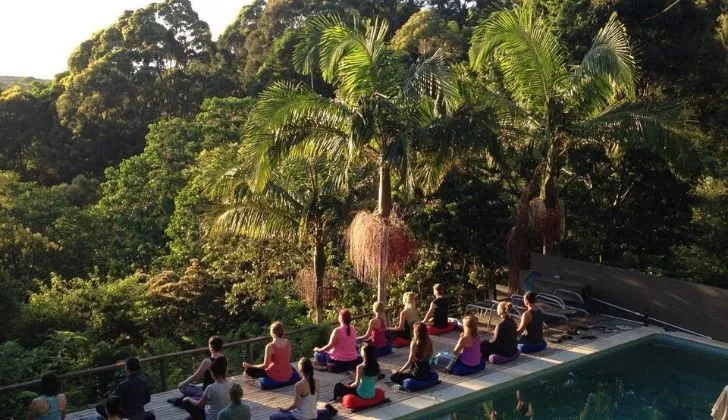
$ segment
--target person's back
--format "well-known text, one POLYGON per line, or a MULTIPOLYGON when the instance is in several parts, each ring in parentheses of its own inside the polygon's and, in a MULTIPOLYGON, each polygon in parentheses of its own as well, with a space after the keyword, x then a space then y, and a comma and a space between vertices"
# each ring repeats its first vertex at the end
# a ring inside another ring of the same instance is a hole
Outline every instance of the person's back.
MULTIPOLYGON (((298 418, 305 419, 316 419, 317 415, 317 406, 318 394, 315 393, 315 389, 312 391, 305 378, 301 383, 301 394, 299 404, 296 408, 296 414, 298 418)), ((319 388, 319 380, 314 378, 314 386, 319 388)))
POLYGON ((497 327, 497 335, 494 340, 494 344, 502 356, 510 356, 516 353, 517 349, 517 335, 516 331, 517 327, 514 320, 509 317, 504 317, 499 323, 497 327))
POLYGON ((360 382, 357 388, 357 395, 362 398, 367 399, 373 398, 375 395, 375 384, 378 376, 370 376, 362 375, 360 382))
POLYGON ((537 344, 543 342, 543 312, 539 309, 530 309, 531 315, 531 319, 530 323, 526 327, 526 333, 525 337, 528 343, 537 344))
POLYGON ((356 360, 358 356, 356 346, 357 330, 352 326, 348 325, 346 326, 341 326, 336 328, 337 339, 336 343, 330 352, 330 355, 333 360, 342 361, 347 361, 356 360))
MULTIPOLYGON (((213 383, 214 383, 214 380, 208 366, 208 369, 204 371, 203 376, 202 390, 208 386, 213 383)), ((209 365, 213 365, 211 364, 216 360, 220 358, 225 358, 227 357, 223 354, 219 354, 216 358, 212 356, 208 358, 209 362, 209 365)))
POLYGON ((275 339, 270 345, 273 350, 271 365, 266 370, 267 376, 274 380, 281 382, 285 382, 290 378, 292 370, 290 363, 291 346, 289 341, 285 339, 275 339))
POLYGON ((120 398, 122 402, 122 410, 121 415, 125 418, 138 418, 145 415, 144 405, 150 402, 151 397, 147 382, 137 373, 131 373, 127 379, 123 381, 117 386, 116 393, 120 398))
POLYGON ((42 406, 39 410, 43 412, 37 416, 37 420, 59 420, 63 419, 61 405, 62 403, 65 410, 65 396, 64 394, 50 396, 42 395, 38 397, 38 406, 42 406), (47 405, 47 410, 43 411, 43 410, 47 405))
POLYGON ((438 328, 443 328, 447 327, 448 323, 448 304, 446 299, 442 296, 438 296, 432 303, 434 307, 433 325, 438 328))
POLYGON ((375 328, 373 334, 371 344, 377 348, 381 348, 387 345, 387 339, 386 335, 387 327, 386 322, 384 318, 380 316, 376 318, 379 322, 378 328, 375 328))
POLYGON ((207 402, 204 409, 206 420, 217 420, 219 413, 230 404, 229 392, 232 384, 226 380, 221 380, 215 382, 207 387, 203 393, 203 397, 207 397, 207 402))
POLYGON ((61 420, 67 407, 67 402, 65 394, 60 393, 60 382, 54 373, 47 373, 41 379, 41 391, 40 396, 34 399, 31 403, 28 419, 51 420, 61 420))
POLYGON ((227 407, 221 410, 218 415, 217 420, 251 420, 251 413, 250 409, 247 405, 240 403, 231 403, 227 407))
POLYGON ((468 366, 478 366, 481 362, 480 338, 477 334, 471 337, 471 345, 464 348, 460 356, 460 361, 464 364, 468 366))

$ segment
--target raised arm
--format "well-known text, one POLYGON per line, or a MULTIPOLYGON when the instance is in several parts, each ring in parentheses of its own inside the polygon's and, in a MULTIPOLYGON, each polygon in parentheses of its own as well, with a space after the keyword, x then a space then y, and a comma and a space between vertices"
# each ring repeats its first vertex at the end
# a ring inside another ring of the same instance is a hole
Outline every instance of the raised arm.
POLYGON ((357 340, 363 340, 372 335, 375 329, 374 327, 374 323, 377 319, 371 319, 369 322, 367 331, 364 335, 357 337, 357 340))
POLYGON ((404 310, 400 312, 399 319, 397 326, 392 328, 388 328, 388 330, 397 331, 402 331, 404 330, 405 320, 405 312, 404 310))
POLYGON ((295 409, 299 406, 301 398, 301 395, 303 391, 304 384, 300 382, 299 382, 295 384, 294 393, 294 400, 292 404, 285 408, 283 407, 279 407, 280 412, 281 411, 290 411, 295 409))
POLYGON ((410 345, 410 349, 408 358, 405 364, 398 370, 394 370, 393 373, 401 373, 405 371, 414 363, 415 355, 415 341, 413 340, 410 345))
POLYGON ((461 335, 453 351, 455 355, 459 355, 463 350, 471 345, 472 345, 472 337, 461 334, 461 335))
POLYGON ((326 346, 322 348, 316 347, 315 346, 314 351, 319 352, 326 352, 332 349, 336 345, 337 339, 338 337, 336 333, 337 329, 334 329, 331 334, 329 342, 326 346))
POLYGON ((263 369, 267 368, 272 362, 272 358, 274 350, 272 343, 268 343, 265 348, 264 360, 262 364, 254 365, 245 362, 241 365, 245 368, 250 368, 248 367, 263 369))
POLYGON ((522 314, 522 315, 520 324, 516 332, 519 334, 523 332, 532 320, 532 315, 530 311, 528 311, 522 314))
POLYGON ((193 382, 204 375, 204 372, 208 370, 210 366, 211 362, 209 358, 205 358, 200 364, 196 371, 189 377, 183 381, 178 384, 178 387, 181 387, 185 385, 193 382))
POLYGON ((434 301, 430 304, 429 308, 422 321, 423 323, 427 322, 432 318, 434 317, 434 313, 436 308, 434 301))

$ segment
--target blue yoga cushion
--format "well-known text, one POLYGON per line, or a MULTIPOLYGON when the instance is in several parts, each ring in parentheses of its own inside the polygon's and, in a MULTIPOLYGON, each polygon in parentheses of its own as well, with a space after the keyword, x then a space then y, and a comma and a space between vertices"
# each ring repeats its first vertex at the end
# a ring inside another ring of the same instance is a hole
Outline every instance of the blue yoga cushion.
POLYGON ((522 353, 533 353, 538 352, 544 350, 547 346, 547 345, 546 341, 542 340, 540 343, 536 344, 532 344, 528 343, 518 344, 518 350, 522 353))
POLYGON ((468 375, 482 371, 485 367, 486 363, 485 360, 481 359, 481 363, 479 365, 471 367, 464 364, 458 360, 455 364, 453 368, 451 373, 455 375, 463 376, 468 375))
POLYGON ((382 357, 386 355, 390 354, 393 352, 392 345, 393 344, 389 343, 388 344, 380 348, 375 348, 375 353, 376 357, 382 357))
POLYGON ((294 384, 302 379, 299 374, 296 370, 292 370, 292 373, 289 379, 285 382, 280 382, 268 377, 259 378, 257 382, 260 388, 265 390, 270 389, 274 389, 294 384))
POLYGON ((438 374, 432 370, 430 373, 430 379, 426 381, 418 380, 413 378, 409 378, 404 380, 402 386, 406 390, 411 391, 415 391, 425 389, 431 387, 440 383, 438 374))

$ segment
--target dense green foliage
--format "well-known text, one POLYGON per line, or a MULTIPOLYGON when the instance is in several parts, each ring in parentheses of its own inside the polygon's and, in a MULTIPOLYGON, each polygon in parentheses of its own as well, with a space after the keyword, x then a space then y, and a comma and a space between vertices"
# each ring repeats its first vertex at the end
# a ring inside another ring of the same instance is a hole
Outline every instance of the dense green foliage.
MULTIPOLYGON (((291 327, 312 324, 316 312, 303 303, 300 281, 304 268, 325 267, 338 293, 322 303, 324 314, 346 305, 364 314, 372 303, 373 289, 354 278, 346 250, 346 230, 355 211, 376 207, 379 166, 391 164, 394 210, 418 241, 418 257, 390 290, 392 304, 407 289, 426 297, 433 282, 443 282, 449 290, 484 289, 505 280, 505 239, 514 218, 514 205, 541 160, 558 153, 559 197, 566 205, 566 227, 560 253, 569 257, 680 278, 698 283, 728 288, 728 104, 728 5, 716 0, 619 0, 450 1, 442 0, 256 0, 242 9, 216 42, 187 0, 169 0, 128 12, 81 44, 69 58, 68 70, 47 83, 0 86, 0 290, 0 356, 0 385, 26 380, 48 370, 64 371, 110 363, 130 354, 150 355, 201 345, 211 333, 235 339, 261 334, 271 320, 280 319, 291 327), (550 103, 527 80, 532 66, 507 52, 508 37, 487 45, 502 28, 477 26, 500 7, 511 8, 533 2, 543 38, 555 45, 554 59, 538 61, 556 75, 550 103), (362 64, 355 45, 339 43, 344 63, 327 69, 315 42, 302 49, 302 40, 318 40, 307 23, 326 14, 349 24, 358 16, 358 28, 376 28, 376 63, 362 64), (574 70, 579 63, 606 64, 586 52, 614 12, 635 52, 634 85, 616 70, 607 87, 574 70), (616 109, 641 122, 635 129, 600 133, 600 141, 571 142, 552 152, 538 145, 545 135, 575 135, 583 124, 616 109), (415 100, 401 82, 442 65, 448 69, 435 74, 451 81, 429 91, 429 100, 415 100), (584 77, 581 97, 570 90, 572 70, 584 77), (648 131, 652 123, 675 129, 648 131), (667 141, 679 130, 682 142, 667 141)), ((0 411, 26 404, 28 394, 15 394, 0 411)))

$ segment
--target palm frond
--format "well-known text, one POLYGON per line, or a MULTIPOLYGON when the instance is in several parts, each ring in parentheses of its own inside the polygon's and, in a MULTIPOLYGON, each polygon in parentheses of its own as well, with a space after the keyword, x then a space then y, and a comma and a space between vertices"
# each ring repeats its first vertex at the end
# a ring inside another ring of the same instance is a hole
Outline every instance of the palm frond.
POLYGON ((592 46, 576 69, 572 77, 574 89, 573 95, 580 103, 578 108, 586 115, 593 113, 619 99, 633 99, 636 94, 635 84, 637 76, 637 68, 625 27, 619 21, 615 12, 606 24, 595 36, 592 46))
POLYGON ((608 148, 620 143, 631 145, 637 144, 649 148, 675 166, 680 167, 686 164, 692 155, 690 140, 697 135, 694 125, 687 117, 682 107, 677 103, 669 103, 644 100, 642 101, 623 101, 607 108, 599 114, 582 122, 574 127, 572 136, 588 142, 598 143, 608 148))
POLYGON ((352 116, 351 111, 342 104, 324 97, 302 86, 295 86, 284 83, 276 83, 262 93, 258 102, 251 112, 245 128, 245 140, 242 150, 242 155, 254 174, 251 184, 255 190, 261 190, 269 178, 275 164, 295 147, 308 141, 315 140, 319 143, 319 149, 325 146, 332 150, 332 145, 336 145, 337 150, 343 148, 349 139, 352 116))
POLYGON ((566 57, 564 47, 553 33, 547 22, 537 16, 531 4, 511 10, 496 12, 475 28, 471 39, 470 60, 472 68, 481 69, 489 63, 494 63, 502 73, 505 84, 514 100, 526 109, 545 113, 550 100, 568 77, 565 65, 566 57))

